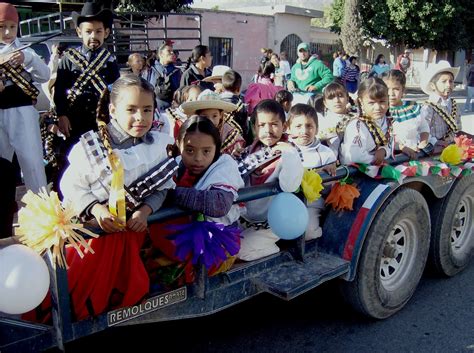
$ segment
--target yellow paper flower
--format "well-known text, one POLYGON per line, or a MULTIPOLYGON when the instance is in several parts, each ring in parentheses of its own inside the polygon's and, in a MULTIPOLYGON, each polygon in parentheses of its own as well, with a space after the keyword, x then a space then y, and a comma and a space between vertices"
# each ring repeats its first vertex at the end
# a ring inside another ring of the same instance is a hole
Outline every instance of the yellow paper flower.
POLYGON ((457 145, 453 144, 444 148, 441 154, 440 159, 442 162, 447 163, 453 165, 457 165, 461 163, 462 159, 462 155, 463 151, 457 145))
POLYGON ((78 231, 93 237, 99 236, 86 229, 80 224, 74 222, 75 213, 72 207, 68 205, 64 207, 61 203, 56 192, 52 192, 48 195, 44 187, 38 194, 28 191, 21 200, 27 205, 18 211, 18 217, 19 226, 17 233, 20 237, 20 241, 40 254, 47 249, 52 249, 53 255, 53 259, 60 267, 67 267, 63 251, 65 243, 71 244, 78 252, 82 258, 83 253, 79 245, 83 245, 84 249, 93 253, 93 250, 78 231))
POLYGON ((321 197, 320 193, 324 188, 322 184, 322 179, 320 175, 314 170, 305 170, 303 176, 301 185, 303 190, 304 195, 308 202, 311 203, 315 201, 321 197))

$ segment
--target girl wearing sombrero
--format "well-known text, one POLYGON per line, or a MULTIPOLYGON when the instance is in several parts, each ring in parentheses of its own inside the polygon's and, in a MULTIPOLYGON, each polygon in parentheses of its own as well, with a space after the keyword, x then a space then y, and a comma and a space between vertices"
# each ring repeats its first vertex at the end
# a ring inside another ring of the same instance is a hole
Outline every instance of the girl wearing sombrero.
POLYGON ((421 117, 427 120, 430 127, 430 138, 429 142, 434 146, 445 146, 453 142, 455 135, 461 128, 460 118, 457 112, 457 106, 455 101, 451 97, 454 87, 454 80, 459 72, 459 67, 453 67, 446 61, 442 61, 431 66, 423 73, 420 84, 421 88, 429 97, 421 109, 421 117))
POLYGON ((201 93, 196 101, 182 103, 182 109, 186 115, 190 116, 194 114, 206 117, 213 122, 220 132, 222 141, 221 152, 224 153, 238 156, 245 146, 245 141, 242 136, 242 131, 240 126, 236 123, 232 117, 233 112, 237 110, 237 105, 220 99, 219 95, 208 89, 201 93))

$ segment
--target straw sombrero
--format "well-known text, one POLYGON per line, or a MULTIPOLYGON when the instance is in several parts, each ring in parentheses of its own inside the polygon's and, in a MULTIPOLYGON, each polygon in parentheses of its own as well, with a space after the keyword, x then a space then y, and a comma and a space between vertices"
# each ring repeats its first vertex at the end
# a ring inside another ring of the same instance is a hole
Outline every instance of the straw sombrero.
POLYGON ((181 107, 185 114, 189 116, 193 114, 197 111, 205 109, 215 109, 222 110, 226 112, 231 112, 237 109, 237 105, 226 101, 222 100, 218 94, 208 89, 201 92, 196 101, 186 102, 181 105, 181 107))
POLYGON ((435 64, 428 67, 428 69, 423 72, 420 82, 420 86, 423 92, 429 95, 433 93, 433 91, 430 86, 431 81, 434 77, 436 75, 442 72, 447 72, 452 73, 455 79, 458 74, 460 69, 459 67, 452 67, 448 61, 443 60, 435 64))
POLYGON ((230 70, 231 68, 225 65, 217 65, 213 67, 211 76, 209 76, 203 79, 202 81, 209 82, 221 81, 222 79, 222 77, 226 71, 230 70))

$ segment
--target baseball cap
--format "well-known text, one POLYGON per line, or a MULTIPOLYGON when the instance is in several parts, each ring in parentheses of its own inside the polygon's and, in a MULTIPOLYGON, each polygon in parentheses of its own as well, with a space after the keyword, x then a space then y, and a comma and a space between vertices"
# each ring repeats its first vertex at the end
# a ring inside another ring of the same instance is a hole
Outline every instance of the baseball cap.
POLYGON ((298 53, 301 49, 302 49, 306 51, 309 51, 309 47, 308 43, 303 42, 299 44, 297 48, 298 53))

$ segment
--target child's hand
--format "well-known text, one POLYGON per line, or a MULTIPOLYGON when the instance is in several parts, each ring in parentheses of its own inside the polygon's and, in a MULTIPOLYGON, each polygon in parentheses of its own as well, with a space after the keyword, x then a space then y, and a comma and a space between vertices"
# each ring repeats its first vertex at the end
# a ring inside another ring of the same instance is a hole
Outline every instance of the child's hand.
POLYGON ((23 52, 19 51, 14 53, 13 53, 10 58, 9 62, 13 67, 17 67, 23 64, 24 60, 24 56, 23 52))
POLYGON ((67 116, 63 115, 58 117, 59 122, 58 123, 60 132, 66 136, 66 137, 70 137, 70 130, 72 130, 70 122, 67 116))
POLYGON ((91 210, 91 214, 95 217, 100 226, 105 232, 110 233, 118 232, 123 229, 117 222, 116 217, 112 215, 109 211, 107 207, 98 203, 93 206, 91 210))
POLYGON ((375 152, 375 156, 374 163, 376 165, 380 165, 384 162, 386 154, 386 153, 385 149, 381 148, 375 152))
POLYGON ((336 176, 336 169, 337 171, 336 163, 332 163, 332 164, 327 165, 321 168, 321 170, 332 176, 336 176))
POLYGON ((403 146, 402 152, 410 158, 410 160, 416 160, 417 158, 417 152, 410 148, 405 146, 404 148, 403 146))
POLYGON ((127 226, 129 230, 136 232, 144 232, 147 228, 147 222, 148 216, 152 213, 152 209, 147 205, 143 205, 137 210, 133 213, 131 217, 127 222, 127 226))

